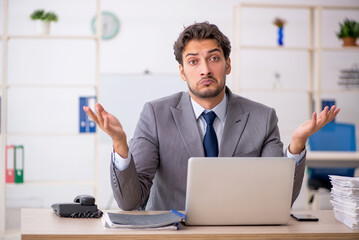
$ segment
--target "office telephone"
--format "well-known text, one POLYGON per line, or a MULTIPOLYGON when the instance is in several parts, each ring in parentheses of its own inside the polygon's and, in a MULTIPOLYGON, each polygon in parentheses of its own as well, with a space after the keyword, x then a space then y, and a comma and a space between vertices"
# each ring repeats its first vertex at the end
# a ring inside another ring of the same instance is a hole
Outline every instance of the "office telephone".
POLYGON ((102 211, 98 209, 96 204, 95 203, 95 198, 89 195, 79 195, 75 198, 73 203, 58 203, 54 204, 51 206, 56 214, 61 217, 83 218, 100 218, 102 215, 102 211))

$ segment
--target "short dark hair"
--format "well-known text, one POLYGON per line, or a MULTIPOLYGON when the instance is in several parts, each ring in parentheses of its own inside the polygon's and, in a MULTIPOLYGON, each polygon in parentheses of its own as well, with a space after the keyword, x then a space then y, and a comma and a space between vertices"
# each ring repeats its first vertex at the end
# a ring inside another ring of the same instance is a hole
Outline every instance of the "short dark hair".
POLYGON ((185 48, 188 42, 193 39, 198 40, 212 39, 216 41, 222 49, 224 54, 225 59, 228 59, 230 54, 231 49, 231 45, 229 40, 219 29, 216 25, 205 22, 200 23, 196 23, 185 28, 178 38, 175 42, 173 47, 174 49, 174 53, 175 57, 179 64, 183 65, 183 60, 182 55, 185 48))

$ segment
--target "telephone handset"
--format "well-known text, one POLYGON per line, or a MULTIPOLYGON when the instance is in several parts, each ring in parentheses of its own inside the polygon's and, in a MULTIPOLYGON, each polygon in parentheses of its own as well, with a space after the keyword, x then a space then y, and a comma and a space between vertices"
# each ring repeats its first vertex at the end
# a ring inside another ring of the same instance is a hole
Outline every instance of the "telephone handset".
POLYGON ((75 203, 80 203, 82 205, 87 206, 91 206, 95 205, 95 198, 89 195, 78 195, 74 200, 75 203))
POLYGON ((56 214, 61 217, 83 218, 98 218, 102 216, 102 211, 98 209, 96 204, 95 203, 95 198, 89 195, 79 195, 75 198, 73 203, 58 203, 54 204, 51 206, 56 214))

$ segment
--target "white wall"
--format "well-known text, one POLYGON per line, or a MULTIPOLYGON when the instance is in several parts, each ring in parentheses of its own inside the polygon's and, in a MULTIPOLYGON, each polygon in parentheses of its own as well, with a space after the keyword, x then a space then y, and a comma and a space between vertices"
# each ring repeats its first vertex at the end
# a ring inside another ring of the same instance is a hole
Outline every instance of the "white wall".
POLYGON ((184 27, 195 22, 199 22, 206 21, 215 22, 226 35, 231 36, 232 16, 232 5, 237 1, 231 0, 224 1, 214 0, 199 0, 195 1, 187 0, 177 1, 153 0, 149 1, 143 0, 127 1, 105 0, 103 3, 103 9, 108 9, 118 14, 121 24, 121 29, 119 34, 115 39, 108 41, 102 43, 102 64, 101 68, 103 73, 141 73, 146 69, 153 73, 178 73, 178 65, 174 58, 173 51, 173 44, 184 27))
POLYGON ((282 3, 291 4, 321 4, 332 5, 336 4, 345 5, 359 5, 358 1, 354 0, 339 1, 333 0, 275 0, 271 1, 265 0, 260 1, 220 0, 174 0, 170 1, 162 0, 136 0, 132 1, 102 0, 102 6, 103 10, 109 10, 117 14, 121 23, 121 29, 119 34, 115 39, 103 42, 102 47, 101 71, 104 73, 142 73, 146 68, 154 73, 178 73, 178 67, 173 55, 173 44, 184 27, 195 22, 208 21, 217 24, 221 31, 230 38, 232 37, 232 10, 234 4, 242 2, 282 3))
MULTIPOLYGON (((232 38, 232 9, 234 4, 240 2, 254 2, 300 4, 353 5, 358 6, 359 2, 355 0, 338 1, 334 0, 252 1, 228 0, 126 0, 102 0, 102 9, 115 13, 120 21, 120 31, 116 38, 101 42, 101 72, 104 80, 107 76, 117 76, 121 79, 126 79, 126 75, 132 77, 141 75, 146 69, 154 75, 168 75, 175 76, 178 72, 178 67, 173 54, 173 44, 183 27, 195 22, 208 21, 216 24, 228 37, 232 38)), ((9 84, 38 84, 50 83, 61 84, 93 83, 95 45, 89 41, 78 42, 69 40, 40 41, 16 40, 9 45, 9 84), (51 67, 40 69, 38 63, 49 64, 51 67)), ((16 132, 48 131, 51 122, 55 127, 53 131, 76 134, 78 121, 77 96, 93 94, 93 89, 60 88, 47 89, 23 89, 19 88, 9 89, 9 101, 13 100, 12 104, 14 110, 9 121, 9 130, 16 132), (63 104, 62 96, 66 96, 66 102, 73 98, 73 103, 63 104), (19 96, 26 101, 21 104, 19 96), (49 96, 44 96, 46 92, 49 96)), ((35 23, 29 20, 29 15, 34 9, 41 8, 55 11, 59 16, 59 22, 52 25, 52 35, 87 35, 92 33, 90 24, 95 13, 95 0, 10 0, 9 11, 9 34, 35 35, 35 23)), ((26 162, 39 162, 39 166, 64 174, 74 160, 84 166, 77 168, 78 172, 85 171, 93 173, 93 156, 81 156, 81 152, 85 153, 90 152, 92 145, 84 146, 82 137, 75 138, 71 148, 63 143, 72 143, 63 138, 56 140, 45 137, 32 138, 17 136, 8 139, 16 143, 28 143, 36 150, 26 153, 26 162), (58 147, 65 152, 58 154, 58 147), (45 160, 48 165, 42 165, 45 160)), ((7 196, 9 208, 27 206, 26 200, 32 207, 48 207, 51 202, 71 200, 76 192, 89 191, 87 187, 72 188, 67 197, 60 186, 55 192, 52 187, 42 186, 42 192, 51 191, 51 198, 35 194, 39 190, 9 187, 7 196)), ((105 140, 100 147, 100 185, 98 202, 101 207, 107 206, 112 198, 110 186, 109 167, 109 158, 110 144, 105 140)), ((34 179, 39 176, 45 181, 51 179, 51 173, 45 174, 29 165, 25 176, 27 180, 34 179)), ((248 63, 248 72, 257 71, 256 66, 248 63)), ((300 197, 302 201, 298 203, 297 208, 304 208, 304 197, 300 197)), ((93 176, 85 174, 85 180, 93 180, 93 176)), ((101 92, 100 99, 105 101, 106 93, 101 92)), ((144 100, 140 98, 135 104, 141 106, 144 100)), ((129 89, 118 89, 118 95, 129 89)), ((75 173, 70 171, 71 179, 75 178, 75 173)), ((342 113, 351 121, 350 114, 342 113)), ((356 111, 353 103, 349 109, 356 111)), ((131 114, 137 115, 138 107, 131 114)), ((91 141, 91 137, 85 137, 87 141, 91 141)), ((288 102, 286 107, 290 107, 292 103, 288 102)), ((133 123, 138 120, 134 116, 133 123)), ((289 136, 284 141, 289 142, 289 136)))

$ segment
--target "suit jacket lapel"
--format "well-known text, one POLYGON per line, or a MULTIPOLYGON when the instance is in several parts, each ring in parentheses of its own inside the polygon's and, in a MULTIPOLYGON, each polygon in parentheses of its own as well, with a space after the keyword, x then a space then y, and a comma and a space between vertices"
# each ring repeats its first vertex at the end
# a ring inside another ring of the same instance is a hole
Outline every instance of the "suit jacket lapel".
POLYGON ((238 144, 243 131, 247 122, 249 116, 249 112, 244 112, 240 104, 237 100, 238 100, 231 92, 227 87, 228 97, 228 102, 226 122, 225 122, 219 155, 221 157, 231 157, 234 153, 238 144))
POLYGON ((173 116, 182 138, 184 144, 188 152, 191 157, 204 157, 204 151, 201 138, 199 132, 191 102, 190 101, 190 97, 188 92, 183 94, 183 95, 179 103, 176 108, 172 107, 171 110, 173 116))

